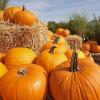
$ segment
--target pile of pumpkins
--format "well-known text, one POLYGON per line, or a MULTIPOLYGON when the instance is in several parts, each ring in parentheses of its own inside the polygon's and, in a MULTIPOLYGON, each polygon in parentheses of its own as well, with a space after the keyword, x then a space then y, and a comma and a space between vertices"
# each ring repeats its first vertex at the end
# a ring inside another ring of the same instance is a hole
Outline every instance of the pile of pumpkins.
POLYGON ((52 37, 50 41, 43 45, 38 55, 35 52, 28 48, 14 48, 10 49, 7 53, 3 54, 1 52, 0 57, 0 93, 3 99, 4 100, 46 100, 48 93, 51 93, 54 99, 55 100, 87 100, 100 100, 100 69, 99 65, 96 64, 91 56, 87 52, 86 54, 82 51, 81 50, 77 50, 67 49, 67 44, 65 40, 62 36, 57 35, 52 37))
POLYGON ((82 44, 82 50, 85 51, 91 52, 94 53, 100 53, 100 45, 96 43, 98 42, 90 40, 88 41, 87 42, 82 44))
POLYGON ((32 26, 33 24, 37 24, 39 20, 38 19, 36 15, 30 11, 25 8, 25 6, 23 6, 23 8, 16 6, 11 6, 7 8, 3 11, 0 11, 0 21, 8 21, 15 24, 21 25, 25 25, 32 26))

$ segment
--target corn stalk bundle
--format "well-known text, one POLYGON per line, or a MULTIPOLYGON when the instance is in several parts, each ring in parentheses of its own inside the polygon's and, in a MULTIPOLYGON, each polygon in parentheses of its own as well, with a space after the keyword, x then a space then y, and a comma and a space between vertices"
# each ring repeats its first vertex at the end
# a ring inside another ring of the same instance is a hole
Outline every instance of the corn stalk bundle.
POLYGON ((71 49, 81 49, 82 45, 82 38, 80 36, 76 35, 69 35, 69 36, 64 39, 69 43, 67 44, 69 44, 71 49))

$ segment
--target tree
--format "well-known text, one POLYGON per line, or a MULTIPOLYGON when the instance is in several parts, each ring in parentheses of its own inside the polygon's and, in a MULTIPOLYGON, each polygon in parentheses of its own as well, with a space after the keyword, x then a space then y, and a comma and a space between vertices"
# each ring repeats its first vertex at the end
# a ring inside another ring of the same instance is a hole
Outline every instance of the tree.
POLYGON ((9 1, 10 0, 0 0, 0 10, 4 10, 6 7, 9 1))
POLYGON ((55 33, 58 26, 58 24, 54 21, 49 21, 48 24, 48 29, 55 33))
POLYGON ((80 15, 76 14, 72 16, 69 21, 68 26, 70 30, 74 35, 75 33, 82 36, 83 34, 87 32, 88 21, 86 17, 86 15, 80 15))

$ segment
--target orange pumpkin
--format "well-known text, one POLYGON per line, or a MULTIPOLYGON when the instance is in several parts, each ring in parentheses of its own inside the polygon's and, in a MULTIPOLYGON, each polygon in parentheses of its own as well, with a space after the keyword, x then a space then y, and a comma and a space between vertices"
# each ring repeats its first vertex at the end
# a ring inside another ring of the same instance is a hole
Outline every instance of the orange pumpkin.
POLYGON ((52 46, 56 46, 58 48, 55 48, 55 50, 56 52, 65 53, 68 47, 68 44, 64 41, 66 40, 62 40, 64 39, 59 37, 60 36, 55 36, 55 38, 54 38, 50 41, 44 44, 40 51, 40 53, 45 50, 47 50, 51 48, 52 46))
POLYGON ((92 46, 97 44, 97 42, 95 41, 90 40, 85 43, 91 44, 90 45, 91 48, 92 46))
POLYGON ((36 55, 31 49, 25 48, 14 48, 10 49, 6 54, 5 59, 5 64, 9 69, 12 68, 14 67, 12 66, 16 66, 16 67, 23 64, 29 64, 33 63, 36 57, 36 55))
POLYGON ((86 51, 84 51, 84 53, 86 57, 81 59, 82 58, 78 59, 78 64, 85 65, 86 63, 84 62, 95 63, 94 59, 91 54, 90 52, 86 51))
POLYGON ((73 55, 71 63, 72 64, 68 67, 62 67, 62 66, 54 71, 51 75, 50 80, 50 87, 52 95, 54 98, 54 100, 84 100, 82 99, 87 100, 100 100, 100 77, 99 79, 100 75, 100 67, 97 65, 93 63, 88 63, 84 65, 77 65, 77 55, 76 51, 73 55))
POLYGON ((26 9, 23 5, 23 10, 16 12, 14 16, 14 20, 16 24, 21 25, 25 25, 32 26, 33 24, 37 24, 38 23, 38 19, 35 14, 34 14, 31 12, 27 10, 26 9))
POLYGON ((90 44, 86 43, 85 43, 83 44, 82 45, 82 50, 85 51, 90 51, 90 44))
POLYGON ((58 28, 56 32, 57 34, 63 36, 63 37, 67 37, 70 33, 71 32, 67 29, 58 28))
POLYGON ((93 45, 91 48, 91 52, 96 53, 100 53, 100 45, 93 45))
POLYGON ((50 75, 53 70, 60 64, 66 61, 67 61, 67 60, 66 56, 62 53, 56 53, 55 50, 56 47, 54 45, 50 50, 46 50, 44 51, 40 54, 39 55, 37 58, 37 60, 36 64, 43 66, 44 68, 48 73, 50 75))
POLYGON ((70 31, 67 29, 66 29, 62 31, 62 36, 64 37, 68 37, 66 36, 70 35, 70 31))
POLYGON ((65 39, 65 38, 60 35, 59 35, 56 34, 52 36, 51 41, 61 46, 64 44, 68 45, 65 39))
MULTIPOLYGON (((72 49, 68 50, 67 50, 65 54, 66 56, 69 60, 70 62, 71 60, 71 58, 74 50, 72 49)), ((82 57, 82 59, 86 57, 84 53, 80 50, 75 51, 78 53, 78 59, 81 59, 82 57)))
POLYGON ((58 28, 56 31, 56 34, 61 35, 63 34, 61 34, 63 30, 62 28, 58 28))
POLYGON ((48 78, 47 74, 43 68, 37 65, 33 64, 28 64, 30 65, 22 65, 22 69, 21 67, 12 69, 7 72, 1 79, 1 89, 0 91, 3 98, 3 100, 45 100, 47 94, 48 84, 48 78))
POLYGON ((0 21, 3 21, 3 12, 5 11, 0 11, 0 21))
POLYGON ((15 22, 14 21, 14 17, 15 13, 21 10, 21 8, 16 6, 10 6, 12 7, 8 7, 8 8, 4 10, 3 17, 5 21, 15 22))

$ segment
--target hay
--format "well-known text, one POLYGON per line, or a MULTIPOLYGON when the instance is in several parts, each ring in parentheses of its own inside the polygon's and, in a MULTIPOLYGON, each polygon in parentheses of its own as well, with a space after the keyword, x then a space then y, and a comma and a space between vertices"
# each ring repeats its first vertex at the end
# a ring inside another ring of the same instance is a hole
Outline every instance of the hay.
POLYGON ((44 23, 40 22, 39 21, 38 25, 33 25, 32 27, 26 26, 20 26, 13 24, 9 22, 0 22, 0 52, 7 52, 8 50, 9 49, 15 47, 26 47, 30 48, 36 52, 38 53, 39 50, 44 43, 48 41, 48 38, 46 34, 45 34, 48 30, 46 25, 44 23))

